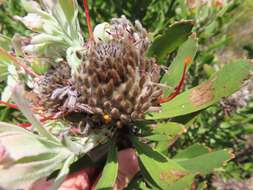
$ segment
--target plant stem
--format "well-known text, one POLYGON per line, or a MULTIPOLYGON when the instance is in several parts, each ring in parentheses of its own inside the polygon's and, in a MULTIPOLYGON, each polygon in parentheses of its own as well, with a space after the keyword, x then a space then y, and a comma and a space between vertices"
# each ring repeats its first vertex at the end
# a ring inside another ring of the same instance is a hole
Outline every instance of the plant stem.
POLYGON ((94 40, 93 32, 91 23, 90 18, 89 11, 87 3, 87 0, 85 0, 83 1, 84 5, 85 12, 87 24, 88 25, 89 37, 91 40, 94 40))
POLYGON ((180 92, 183 86, 185 78, 187 68, 188 64, 192 61, 192 57, 188 56, 184 59, 184 66, 182 76, 180 81, 174 92, 170 95, 168 97, 162 98, 158 101, 161 103, 165 103, 175 98, 180 92))

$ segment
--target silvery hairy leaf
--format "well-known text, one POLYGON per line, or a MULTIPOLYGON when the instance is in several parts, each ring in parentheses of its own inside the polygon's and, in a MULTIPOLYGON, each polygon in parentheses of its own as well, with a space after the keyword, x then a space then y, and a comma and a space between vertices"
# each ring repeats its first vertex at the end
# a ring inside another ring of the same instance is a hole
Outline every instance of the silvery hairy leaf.
POLYGON ((4 153, 3 157, 0 161, 0 177, 1 175, 0 186, 2 188, 11 188, 15 189, 20 188, 26 188, 34 182, 40 179, 48 176, 54 171, 63 167, 64 162, 70 158, 72 158, 71 161, 73 161, 73 153, 63 146, 47 139, 31 133, 19 127, 13 125, 0 122, 0 141, 1 147, 4 147, 4 153))

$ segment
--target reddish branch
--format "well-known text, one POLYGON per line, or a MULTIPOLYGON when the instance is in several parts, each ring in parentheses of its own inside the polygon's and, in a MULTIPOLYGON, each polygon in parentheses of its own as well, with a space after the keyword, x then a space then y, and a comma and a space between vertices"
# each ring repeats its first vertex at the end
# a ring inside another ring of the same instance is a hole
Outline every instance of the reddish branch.
POLYGON ((94 39, 92 27, 90 19, 89 11, 87 3, 87 0, 84 0, 83 3, 84 3, 84 7, 86 16, 86 19, 88 27, 89 35, 89 37, 92 41, 94 39))
POLYGON ((13 56, 4 50, 5 49, 0 48, 0 54, 4 55, 5 56, 9 59, 15 64, 24 69, 27 73, 27 74, 32 75, 30 76, 37 78, 35 77, 39 77, 40 76, 36 73, 29 67, 25 64, 19 61, 13 56))
MULTIPOLYGON (((45 122, 49 120, 54 120, 58 118, 54 116, 56 115, 50 115, 52 116, 45 117, 41 119, 40 118, 40 122, 45 122)), ((30 127, 33 125, 30 123, 22 123, 20 124, 16 124, 19 126, 25 128, 30 127)))
MULTIPOLYGON (((18 109, 19 110, 18 106, 15 104, 13 104, 0 100, 0 104, 2 104, 14 109, 18 109)), ((57 119, 56 115, 55 114, 47 117, 43 117, 45 118, 40 119, 40 122, 45 122, 49 120, 53 120, 57 119)), ((30 123, 21 123, 16 125, 24 128, 26 128, 32 126, 32 124, 30 123)))
POLYGON ((0 104, 2 104, 14 109, 18 109, 17 105, 13 104, 0 100, 0 104))
POLYGON ((191 63, 192 59, 192 57, 191 56, 187 56, 184 60, 184 66, 182 76, 178 85, 175 89, 175 91, 170 95, 168 97, 162 98, 158 101, 161 103, 164 103, 168 102, 176 97, 180 92, 183 87, 186 73, 188 64, 191 63))

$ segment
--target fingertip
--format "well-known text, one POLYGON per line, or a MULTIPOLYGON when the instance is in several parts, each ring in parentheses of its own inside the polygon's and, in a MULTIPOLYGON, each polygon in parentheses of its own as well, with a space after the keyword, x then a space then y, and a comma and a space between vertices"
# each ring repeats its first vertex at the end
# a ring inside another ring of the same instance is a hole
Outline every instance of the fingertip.
POLYGON ((131 148, 120 151, 118 154, 118 159, 119 167, 117 179, 115 186, 114 185, 113 190, 121 190, 127 186, 128 184, 132 179, 138 172, 140 170, 138 162, 138 158, 137 158, 135 150, 131 148))
POLYGON ((126 171, 127 174, 131 175, 135 174, 134 175, 139 171, 139 167, 138 158, 137 158, 135 150, 132 148, 128 148, 130 149, 126 149, 119 152, 118 157, 119 164, 122 171, 126 171))
POLYGON ((79 171, 69 175, 66 179, 62 184, 58 190, 88 190, 90 186, 90 182, 89 177, 85 170, 80 170, 82 171, 79 171))
POLYGON ((52 184, 52 181, 51 180, 47 181, 46 179, 43 179, 39 180, 36 182, 30 187, 25 190, 45 190, 49 189, 52 184))

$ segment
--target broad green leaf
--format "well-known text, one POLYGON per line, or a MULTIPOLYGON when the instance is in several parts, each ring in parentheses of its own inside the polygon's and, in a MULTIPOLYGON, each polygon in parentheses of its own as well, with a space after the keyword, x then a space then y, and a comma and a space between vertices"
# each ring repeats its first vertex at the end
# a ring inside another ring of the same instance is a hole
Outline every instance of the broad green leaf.
POLYGON ((151 141, 158 141, 156 142, 163 141, 167 141, 169 137, 165 136, 167 135, 159 134, 154 134, 152 135, 146 136, 145 139, 147 139, 151 141))
POLYGON ((205 154, 209 152, 209 149, 205 146, 199 144, 195 144, 185 149, 178 152, 173 158, 174 159, 188 159, 193 158, 200 155, 205 154))
POLYGON ((11 39, 8 37, 1 34, 0 35, 0 47, 8 51, 11 50, 11 39))
POLYGON ((157 143, 156 146, 156 150, 162 153, 166 154, 169 146, 174 142, 176 138, 177 138, 186 130, 184 126, 178 123, 172 122, 160 122, 162 123, 158 123, 155 127, 152 128, 151 135, 144 137, 147 139, 151 141, 155 141, 157 143))
POLYGON ((158 60, 161 64, 161 62, 168 54, 172 52, 182 44, 188 37, 191 33, 193 25, 193 21, 183 21, 175 24, 171 26, 166 30, 164 34, 157 37, 148 49, 147 54, 150 57, 157 57, 158 60))
POLYGON ((140 162, 140 166, 145 178, 149 180, 153 184, 157 187, 163 189, 168 189, 170 185, 174 184, 175 182, 188 175, 188 172, 174 161, 169 159, 163 155, 153 150, 147 145, 140 142, 139 142, 137 138, 132 136, 131 139, 136 149, 138 158, 140 162))
POLYGON ((69 23, 71 23, 75 15, 76 7, 77 9, 76 2, 75 0, 59 0, 59 3, 65 15, 65 16, 69 23))
POLYGON ((196 174, 192 174, 188 175, 184 177, 183 177, 170 186, 167 190, 191 190, 191 187, 194 181, 196 174))
POLYGON ((5 189, 20 189, 26 188, 34 182, 42 178, 49 176, 53 172, 63 167, 63 163, 70 157, 74 154, 66 148, 52 141, 40 137, 36 135, 31 133, 24 129, 16 126, 5 123, 0 122, 0 143, 5 149, 6 153, 3 160, 1 160, 0 167, 0 174, 1 178, 0 183, 0 187, 3 187, 5 189))
POLYGON ((155 128, 154 126, 153 132, 156 133, 163 134, 171 138, 173 138, 177 135, 182 133, 186 130, 185 129, 184 125, 178 123, 172 122, 160 122, 160 124, 159 122, 155 128))
POLYGON ((205 175, 212 172, 215 169, 223 166, 224 163, 232 158, 233 158, 233 156, 229 151, 225 150, 221 150, 219 151, 212 152, 204 154, 203 154, 199 156, 195 157, 185 160, 178 161, 178 165, 179 164, 187 170, 192 172, 195 173, 201 173, 199 174, 205 175))
POLYGON ((198 47, 198 43, 196 37, 192 36, 179 48, 179 49, 176 57, 168 69, 168 70, 163 76, 161 80, 161 84, 162 83, 169 85, 170 89, 166 89, 164 93, 166 94, 164 95, 169 95, 179 83, 182 76, 183 71, 184 67, 184 63, 186 58, 191 58, 190 62, 188 64, 187 70, 188 70, 193 61, 195 56, 197 52, 198 47))
POLYGON ((206 108, 219 101, 221 98, 226 97, 232 94, 241 87, 245 80, 249 79, 249 75, 252 70, 252 65, 246 61, 240 60, 233 63, 225 65, 222 69, 213 75, 208 81, 204 82, 198 86, 187 91, 179 95, 171 101, 167 103, 162 104, 162 111, 160 112, 147 114, 146 119, 161 119, 170 118, 178 116, 184 115, 198 111, 206 108))
POLYGON ((4 49, 0 47, 0 62, 8 62, 6 63, 16 62, 16 59, 12 56, 4 49))
POLYGON ((108 190, 112 189, 116 181, 117 176, 118 172, 117 152, 117 149, 114 144, 112 144, 109 151, 107 161, 103 170, 101 178, 99 180, 98 184, 96 185, 96 189, 99 190, 108 190))

